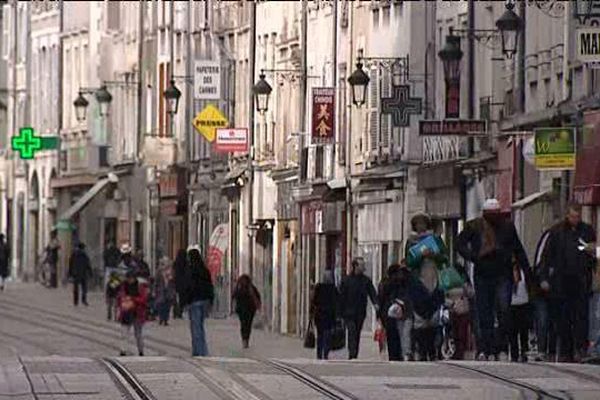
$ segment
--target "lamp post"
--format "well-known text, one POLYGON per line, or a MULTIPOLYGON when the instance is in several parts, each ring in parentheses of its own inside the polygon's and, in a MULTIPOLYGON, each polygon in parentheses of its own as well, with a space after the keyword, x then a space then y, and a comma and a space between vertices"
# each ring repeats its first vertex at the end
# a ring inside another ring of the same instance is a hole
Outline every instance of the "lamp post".
POLYGON ((509 60, 517 53, 518 39, 519 35, 523 28, 523 21, 514 11, 514 3, 511 2, 506 4, 506 9, 502 16, 496 21, 496 26, 501 35, 502 45, 502 52, 509 60))
POLYGON ((272 91, 272 88, 265 78, 267 77, 262 72, 259 76, 259 79, 253 87, 253 92, 255 99, 256 108, 259 113, 264 114, 268 110, 268 106, 270 95, 272 91))
POLYGON ((171 79, 168 88, 163 92, 163 96, 167 103, 167 113, 173 118, 174 115, 177 114, 181 92, 175 84, 175 80, 171 79))
POLYGON ((351 75, 348 79, 348 83, 351 85, 352 95, 352 100, 353 104, 359 108, 366 103, 366 99, 367 87, 369 83, 370 79, 368 75, 364 72, 363 68, 363 64, 359 61, 356 65, 356 69, 351 75))
POLYGON ((84 96, 84 94, 89 94, 93 93, 99 105, 100 116, 104 117, 108 116, 110 103, 112 102, 112 96, 108 90, 106 84, 96 89, 94 88, 80 88, 78 96, 73 103, 76 113, 76 118, 78 122, 84 122, 86 119, 87 109, 89 102, 84 96))

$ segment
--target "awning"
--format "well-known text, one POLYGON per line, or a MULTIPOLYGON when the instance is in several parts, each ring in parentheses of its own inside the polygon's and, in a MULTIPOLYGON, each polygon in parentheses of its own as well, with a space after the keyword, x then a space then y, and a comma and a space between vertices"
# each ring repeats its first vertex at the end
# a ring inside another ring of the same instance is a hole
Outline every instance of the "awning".
POLYGON ((600 204, 600 159, 598 155, 600 151, 600 119, 600 111, 585 113, 584 117, 585 125, 593 127, 588 131, 584 130, 584 136, 581 141, 583 145, 577 149, 576 165, 574 182, 573 197, 578 204, 585 205, 596 205, 600 204))
POLYGON ((538 201, 542 201, 550 198, 553 193, 551 189, 546 191, 542 191, 534 193, 528 196, 513 203, 512 206, 513 209, 518 209, 525 208, 534 203, 538 201))
POLYGON ((69 220, 86 206, 110 181, 110 178, 105 178, 96 182, 92 188, 91 188, 76 202, 65 212, 60 216, 59 220, 69 220))

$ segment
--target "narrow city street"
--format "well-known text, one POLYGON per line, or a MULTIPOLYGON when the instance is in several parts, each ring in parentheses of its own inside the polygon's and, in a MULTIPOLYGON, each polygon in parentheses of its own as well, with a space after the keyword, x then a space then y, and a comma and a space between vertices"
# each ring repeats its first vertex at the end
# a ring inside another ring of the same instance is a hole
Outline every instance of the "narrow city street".
POLYGON ((300 340, 258 330, 254 331, 251 348, 243 351, 239 342, 237 322, 233 319, 223 320, 210 319, 206 324, 212 358, 191 358, 188 320, 175 320, 166 328, 151 322, 146 324, 146 357, 118 357, 120 338, 117 324, 104 320, 103 300, 99 293, 91 293, 89 307, 72 307, 70 292, 62 289, 52 290, 29 284, 12 284, 1 294, 0 323, 0 399, 207 399, 438 399, 484 399, 542 398, 555 399, 598 399, 600 395, 600 367, 590 365, 552 364, 479 363, 470 361, 446 363, 390 363, 381 361, 372 340, 363 336, 360 360, 350 361, 342 360, 346 355, 345 350, 334 353, 334 361, 315 361, 313 351, 304 349, 300 340))

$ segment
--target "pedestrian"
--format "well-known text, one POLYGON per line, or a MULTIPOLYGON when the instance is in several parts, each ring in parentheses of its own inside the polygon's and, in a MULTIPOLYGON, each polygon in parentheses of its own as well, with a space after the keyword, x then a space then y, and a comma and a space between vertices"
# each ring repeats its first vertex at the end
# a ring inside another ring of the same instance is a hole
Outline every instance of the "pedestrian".
POLYGON ((10 275, 9 270, 10 254, 10 250, 8 245, 6 242, 4 234, 0 234, 0 291, 4 291, 6 279, 10 275))
POLYGON ((106 286, 109 280, 111 273, 115 271, 118 267, 121 260, 121 253, 112 240, 107 243, 107 245, 103 252, 104 272, 104 286, 106 286))
POLYGON ((112 320, 113 316, 113 312, 116 308, 116 299, 118 288, 121 284, 121 280, 117 273, 119 264, 121 260, 121 253, 115 245, 114 241, 111 240, 103 252, 104 270, 105 301, 107 308, 107 320, 112 320))
POLYGON ((372 304, 377 308, 377 303, 376 292, 371 279, 364 274, 364 261, 360 259, 354 259, 352 262, 352 272, 342 280, 340 291, 340 302, 341 312, 348 334, 348 355, 349 359, 356 359, 358 356, 361 332, 367 312, 367 297, 371 300, 372 304))
POLYGON ((57 267, 59 256, 60 244, 58 240, 57 231, 56 229, 52 229, 50 233, 50 240, 48 244, 45 249, 46 255, 45 259, 48 264, 50 272, 50 276, 49 285, 52 288, 56 288, 58 285, 57 272, 57 267))
POLYGON ((131 347, 130 343, 132 327, 139 357, 144 355, 143 326, 146 320, 148 293, 145 285, 141 285, 133 271, 127 271, 125 280, 120 287, 118 295, 118 319, 121 325, 121 335, 122 341, 120 355, 124 356, 128 355, 128 351, 131 347))
POLYGON ((187 250, 181 248, 177 253, 173 266, 175 288, 177 297, 174 306, 173 317, 181 319, 183 315, 183 305, 184 301, 183 297, 185 294, 185 289, 188 278, 188 271, 189 271, 187 250))
POLYGON ((316 352, 317 350, 317 359, 326 359, 327 361, 331 347, 333 330, 335 327, 337 312, 337 307, 339 298, 338 291, 334 282, 334 272, 330 269, 326 269, 323 273, 321 281, 315 285, 311 301, 310 313, 312 320, 316 327, 317 335, 316 352))
POLYGON ((182 307, 189 307, 189 312, 192 342, 192 356, 209 356, 204 325, 204 321, 208 315, 214 299, 214 289, 209 270, 207 269, 199 251, 197 249, 193 249, 188 252, 188 270, 184 275, 185 280, 182 299, 182 307))
POLYGON ((507 350, 508 317, 512 294, 512 269, 514 256, 526 275, 529 273, 529 263, 524 249, 513 224, 501 211, 499 202, 495 199, 487 199, 483 206, 483 217, 468 222, 465 228, 457 237, 456 248, 460 255, 466 260, 474 264, 474 276, 477 316, 480 328, 481 344, 477 360, 499 360, 501 352, 506 354, 507 350), (499 323, 496 331, 494 325, 496 318, 499 323))
POLYGON ((138 265, 135 259, 132 254, 132 250, 130 244, 125 243, 120 247, 121 259, 119 265, 120 272, 124 275, 129 271, 134 272, 137 276, 138 269, 138 265))
POLYGON ((110 275, 107 282, 105 290, 105 297, 107 309, 107 320, 110 321, 113 319, 113 314, 116 319, 117 317, 117 298, 119 289, 123 281, 123 279, 115 269, 110 275))
POLYGON ((549 246, 548 264, 542 279, 542 288, 551 292, 551 296, 555 299, 558 309, 559 361, 566 362, 572 361, 579 362, 587 351, 588 315, 592 273, 596 263, 595 250, 596 235, 594 229, 589 225, 581 221, 581 207, 576 204, 570 204, 567 209, 567 213, 564 220, 551 229, 548 246, 549 246))
POLYGON ((155 299, 159 320, 159 325, 167 326, 168 324, 171 308, 176 296, 175 289, 175 283, 173 279, 172 269, 168 259, 166 257, 161 260, 159 271, 158 269, 155 280, 155 299))
POLYGON ((261 300, 260 295, 257 289, 253 284, 249 275, 244 274, 239 277, 232 297, 235 304, 235 311, 237 314, 240 321, 240 329, 243 348, 248 348, 251 332, 253 319, 256 313, 261 307, 261 300))
POLYGON ((510 315, 510 325, 509 344, 511 361, 516 362, 528 362, 527 354, 529 350, 529 328, 530 314, 528 290, 525 274, 514 259, 513 272, 513 291, 511 300, 510 315))
POLYGON ((409 296, 409 287, 411 283, 411 275, 407 268, 403 268, 400 264, 393 264, 388 268, 386 276, 379 285, 378 293, 379 315, 379 319, 385 330, 387 339, 388 357, 390 361, 399 361, 413 359, 411 351, 412 347, 411 342, 411 335, 413 319, 412 307, 409 296))
POLYGON ((85 250, 85 243, 79 242, 71 255, 68 274, 73 283, 73 297, 74 305, 77 306, 79 302, 79 294, 81 289, 81 301, 83 305, 88 306, 87 297, 87 281, 92 275, 91 262, 85 250))
POLYGON ((136 264, 137 268, 137 276, 145 281, 149 281, 151 274, 150 269, 148 263, 144 259, 144 254, 143 250, 139 248, 135 250, 134 260, 136 264))

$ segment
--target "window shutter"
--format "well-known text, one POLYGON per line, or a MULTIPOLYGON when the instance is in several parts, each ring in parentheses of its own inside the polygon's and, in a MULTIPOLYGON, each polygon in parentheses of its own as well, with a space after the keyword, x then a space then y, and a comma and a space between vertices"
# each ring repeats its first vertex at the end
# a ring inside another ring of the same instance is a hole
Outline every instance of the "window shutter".
MULTIPOLYGON (((387 114, 380 114, 380 119, 381 123, 380 130, 381 146, 383 154, 390 154, 390 147, 392 132, 391 115, 387 114)), ((391 97, 391 91, 392 79, 390 70, 386 69, 386 70, 381 71, 381 97, 391 97)))
POLYGON ((308 147, 308 159, 307 168, 308 172, 307 181, 311 181, 315 179, 316 165, 316 148, 313 144, 308 147))
POLYGON ((369 115, 369 151, 371 155, 377 155, 379 146, 379 107, 378 109, 379 101, 379 72, 378 68, 373 68, 371 71, 371 82, 369 86, 369 104, 370 108, 369 115))
POLYGON ((323 177, 327 180, 328 180, 332 179, 333 175, 332 153, 333 149, 333 145, 329 144, 324 146, 324 156, 323 154, 324 159, 323 162, 324 166, 324 170, 323 177))
POLYGON ((10 34, 11 30, 12 18, 10 5, 3 5, 2 8, 3 30, 2 35, 2 60, 8 60, 9 58, 11 46, 10 34))

